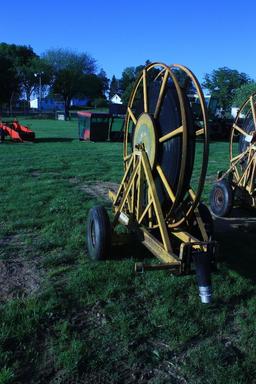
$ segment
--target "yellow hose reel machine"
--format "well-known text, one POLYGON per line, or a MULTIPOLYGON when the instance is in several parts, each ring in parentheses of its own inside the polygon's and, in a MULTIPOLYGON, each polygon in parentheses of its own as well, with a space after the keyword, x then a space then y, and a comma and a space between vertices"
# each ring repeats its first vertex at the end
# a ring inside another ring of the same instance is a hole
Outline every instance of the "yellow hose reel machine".
POLYGON ((211 278, 211 270, 215 260, 216 244, 211 238, 213 226, 211 215, 206 206, 199 201, 203 190, 208 160, 208 139, 206 106, 201 88, 194 74, 184 66, 176 64, 168 66, 162 63, 152 63, 144 68, 136 81, 129 100, 126 114, 123 151, 124 174, 117 192, 110 191, 109 195, 113 204, 114 217, 111 223, 104 207, 100 206, 92 208, 89 213, 87 227, 87 241, 89 256, 94 260, 108 259, 111 251, 111 239, 117 235, 115 231, 117 225, 122 224, 131 232, 137 235, 138 240, 148 248, 160 263, 138 263, 134 266, 137 272, 159 269, 167 269, 176 274, 186 274, 196 271, 200 297, 203 303, 209 303, 212 297, 211 278))
POLYGON ((210 204, 212 212, 217 216, 223 217, 228 215, 234 206, 256 207, 256 92, 245 101, 238 112, 231 131, 229 150, 229 155, 230 165, 228 170, 219 172, 217 178, 210 195, 210 204))

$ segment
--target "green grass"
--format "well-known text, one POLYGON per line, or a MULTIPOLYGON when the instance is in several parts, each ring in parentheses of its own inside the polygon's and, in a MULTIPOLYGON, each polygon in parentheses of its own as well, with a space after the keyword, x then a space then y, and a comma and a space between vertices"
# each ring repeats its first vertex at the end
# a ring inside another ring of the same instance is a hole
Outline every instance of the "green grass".
MULTIPOLYGON (((122 144, 81 142, 77 138, 77 122, 35 120, 27 122, 36 133, 38 141, 34 144, 16 144, 9 141, 0 147, 1 170, 0 268, 8 268, 8 278, 4 283, 0 280, 0 383, 143 383, 255 383, 256 341, 255 337, 256 315, 255 263, 253 245, 255 229, 243 224, 226 233, 217 231, 217 237, 220 243, 221 268, 213 277, 214 303, 207 307, 199 303, 196 284, 194 276, 175 277, 163 271, 133 276, 134 256, 145 251, 132 244, 116 249, 118 259, 94 264, 87 259, 85 245, 85 223, 89 208, 102 202, 102 198, 92 197, 84 186, 97 182, 119 182, 122 175, 122 144)), ((213 143, 211 149, 207 181, 203 197, 205 202, 217 171, 228 166, 228 143, 213 143)), ((103 202, 109 209, 111 204, 103 202)))

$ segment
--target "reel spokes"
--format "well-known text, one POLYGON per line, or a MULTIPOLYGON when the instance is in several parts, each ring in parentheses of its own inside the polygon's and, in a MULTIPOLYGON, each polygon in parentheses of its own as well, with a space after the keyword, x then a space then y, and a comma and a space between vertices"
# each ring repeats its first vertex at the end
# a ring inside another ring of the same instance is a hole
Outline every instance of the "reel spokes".
POLYGON ((178 64, 168 66, 162 63, 152 63, 144 68, 135 84, 129 100, 125 122, 125 129, 123 153, 124 163, 124 174, 117 193, 110 191, 109 196, 113 202, 114 218, 112 224, 113 233, 118 224, 122 224, 130 231, 136 234, 139 241, 153 253, 162 263, 156 266, 144 264, 135 270, 169 269, 175 273, 190 273, 192 263, 196 270, 201 300, 208 303, 211 299, 211 289, 210 272, 216 250, 216 243, 210 240, 210 214, 207 207, 198 204, 203 188, 208 158, 208 141, 206 109, 203 94, 196 78, 190 70, 178 64))
POLYGON ((203 95, 199 84, 196 78, 190 70, 183 66, 176 64, 170 66, 160 63, 152 63, 143 70, 136 83, 129 101, 125 125, 124 156, 125 168, 136 145, 143 144, 148 155, 151 166, 165 216, 168 221, 170 227, 179 226, 190 217, 198 203, 202 192, 207 167, 208 155, 208 141, 206 109, 203 95), (198 183, 192 186, 190 180, 192 176, 196 148, 199 144, 200 148, 201 159, 199 159, 200 169, 196 171, 198 183), (195 119, 191 104, 197 107, 197 120, 195 119), (193 88, 193 96, 189 93, 193 88))
POLYGON ((210 199, 212 212, 218 216, 227 216, 233 206, 245 205, 255 207, 256 205, 256 94, 252 94, 243 104, 238 112, 231 131, 229 151, 230 163, 229 169, 225 172, 221 172, 212 190, 210 199), (222 194, 222 200, 218 199, 218 194, 222 194))
POLYGON ((233 170, 233 181, 236 186, 245 188, 250 195, 254 194, 255 186, 255 172, 256 162, 255 158, 256 126, 256 94, 253 94, 247 99, 238 112, 231 131, 230 150, 230 164, 233 170))

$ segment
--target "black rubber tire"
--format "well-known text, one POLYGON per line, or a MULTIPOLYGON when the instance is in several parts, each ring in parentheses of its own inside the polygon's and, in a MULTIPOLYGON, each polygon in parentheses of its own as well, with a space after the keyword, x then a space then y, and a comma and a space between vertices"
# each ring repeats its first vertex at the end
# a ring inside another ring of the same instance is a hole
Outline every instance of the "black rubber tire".
POLYGON ((210 206, 212 211, 214 215, 221 217, 229 216, 228 215, 232 209, 233 203, 233 191, 230 184, 226 179, 223 179, 214 184, 214 185, 210 195, 210 206))
POLYGON ((106 209, 102 206, 97 206, 90 209, 88 216, 87 225, 87 245, 89 257, 94 261, 104 260, 108 258, 110 253, 111 247, 111 236, 112 234, 110 221, 106 209))

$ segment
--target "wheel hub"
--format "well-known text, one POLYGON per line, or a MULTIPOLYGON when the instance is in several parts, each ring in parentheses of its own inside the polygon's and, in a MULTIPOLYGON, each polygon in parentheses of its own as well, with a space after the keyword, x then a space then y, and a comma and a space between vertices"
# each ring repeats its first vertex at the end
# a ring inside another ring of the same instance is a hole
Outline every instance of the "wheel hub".
POLYGON ((223 206, 224 198, 222 191, 219 189, 217 189, 215 193, 215 201, 217 206, 221 207, 223 206))
POLYGON ((156 156, 156 132, 154 122, 152 118, 149 114, 145 113, 143 113, 139 118, 136 125, 134 133, 133 148, 135 149, 136 145, 140 145, 143 144, 148 157, 151 168, 153 168, 155 164, 156 156))
POLYGON ((96 243, 95 229, 95 225, 93 221, 91 224, 91 229, 90 227, 91 233, 91 238, 93 247, 95 247, 96 243))

